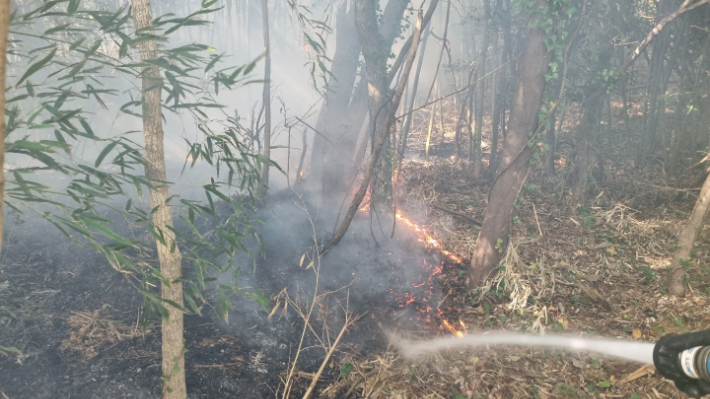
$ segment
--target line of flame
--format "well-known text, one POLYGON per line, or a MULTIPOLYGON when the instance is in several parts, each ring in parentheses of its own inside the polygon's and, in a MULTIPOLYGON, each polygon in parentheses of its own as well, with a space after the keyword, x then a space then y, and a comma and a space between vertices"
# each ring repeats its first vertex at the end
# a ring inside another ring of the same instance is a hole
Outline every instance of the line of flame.
POLYGON ((460 263, 464 260, 457 255, 443 248, 440 242, 426 232, 426 230, 422 228, 408 219, 402 216, 401 213, 397 213, 396 217, 418 233, 420 237, 420 241, 424 242, 428 245, 435 248, 439 249, 441 253, 453 261, 459 263, 460 263))

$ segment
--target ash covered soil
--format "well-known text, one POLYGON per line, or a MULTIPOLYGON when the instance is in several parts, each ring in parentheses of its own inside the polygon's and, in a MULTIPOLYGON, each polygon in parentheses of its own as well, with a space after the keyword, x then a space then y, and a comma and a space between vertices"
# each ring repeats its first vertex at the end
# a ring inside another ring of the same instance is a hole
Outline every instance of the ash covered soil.
MULTIPOLYGON (((16 220, 9 225, 0 271, 0 345, 18 348, 23 354, 0 353, 0 398, 160 398, 160 324, 155 320, 144 330, 139 315, 144 300, 137 290, 96 251, 76 245, 41 221, 16 220)), ((271 302, 262 305, 247 297, 233 297, 228 322, 222 321, 208 308, 201 315, 185 315, 186 369, 189 398, 274 398, 283 383, 289 363, 296 354, 304 324, 295 307, 305 310, 314 293, 314 269, 307 260, 300 265, 301 256, 313 245, 313 227, 324 236, 334 225, 321 215, 312 215, 314 227, 291 195, 285 195, 259 211, 259 219, 266 222, 261 231, 265 256, 242 256, 236 261, 242 270, 238 283, 246 287, 257 286, 271 302), (291 307, 283 308, 288 299, 291 307)), ((385 349, 382 326, 395 318, 399 325, 422 326, 431 316, 440 298, 437 276, 441 276, 443 264, 421 248, 416 236, 399 227, 395 239, 388 239, 392 221, 371 225, 368 215, 360 213, 342 243, 321 257, 319 297, 311 319, 312 331, 307 332, 294 376, 293 397, 303 392, 326 355, 319 340, 331 343, 344 323, 344 308, 358 320, 349 327, 323 374, 321 387, 338 380, 343 365, 385 349)), ((247 245, 258 254, 258 242, 247 241, 247 245)), ((233 278, 231 274, 218 276, 220 284, 233 278)))

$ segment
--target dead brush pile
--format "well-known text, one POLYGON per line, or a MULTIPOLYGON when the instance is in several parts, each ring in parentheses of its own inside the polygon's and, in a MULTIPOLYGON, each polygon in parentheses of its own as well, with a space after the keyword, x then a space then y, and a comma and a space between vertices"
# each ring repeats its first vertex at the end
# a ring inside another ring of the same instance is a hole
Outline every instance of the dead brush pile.
POLYGON ((113 343, 134 337, 144 333, 137 325, 131 326, 110 319, 111 313, 111 308, 107 305, 104 306, 91 312, 73 312, 69 317, 70 334, 62 343, 59 348, 63 351, 77 353, 85 360, 91 359, 99 354, 100 348, 106 344, 113 343))

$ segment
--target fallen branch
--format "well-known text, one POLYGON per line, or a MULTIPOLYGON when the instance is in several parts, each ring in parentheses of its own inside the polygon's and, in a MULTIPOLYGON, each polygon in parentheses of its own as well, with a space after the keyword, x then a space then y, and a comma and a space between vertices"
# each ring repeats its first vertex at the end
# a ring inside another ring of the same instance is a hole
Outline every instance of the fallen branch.
POLYGON ((458 217, 463 219, 476 226, 481 226, 481 222, 478 221, 470 217, 456 211, 450 210, 441 206, 435 205, 430 205, 430 207, 458 217))

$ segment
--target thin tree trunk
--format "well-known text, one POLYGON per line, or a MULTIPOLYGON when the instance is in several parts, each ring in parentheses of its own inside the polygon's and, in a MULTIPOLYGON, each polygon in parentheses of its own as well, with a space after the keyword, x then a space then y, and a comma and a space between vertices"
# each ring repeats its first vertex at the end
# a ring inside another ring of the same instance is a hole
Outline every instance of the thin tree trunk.
MULTIPOLYGON (((506 95, 505 90, 507 83, 507 76, 504 68, 496 73, 497 85, 493 88, 494 94, 493 101, 491 127, 491 149, 488 169, 491 174, 495 172, 497 161, 497 151, 499 143, 499 133, 501 125, 501 116, 503 113, 506 95)), ((508 55, 510 43, 507 39, 510 35, 505 33, 503 36, 503 49, 500 58, 502 64, 508 61, 508 55)), ((497 48, 498 38, 498 29, 502 26, 505 31, 510 29, 509 24, 496 23, 496 27, 494 48, 497 48)), ((496 7, 496 14, 500 16, 504 15, 502 0, 497 0, 496 7)))
POLYGON ((548 155, 546 161, 546 174, 551 177, 555 172, 555 165, 554 161, 556 148, 555 149, 556 137, 556 132, 555 128, 556 122, 556 109, 549 113, 548 118, 548 124, 549 126, 546 133, 546 138, 545 142, 548 146, 548 155))
POLYGON ((411 89, 410 90, 409 101, 407 102, 405 111, 406 115, 404 124, 401 133, 401 143, 399 152, 397 168, 401 166, 406 148, 407 137, 411 127, 411 122, 413 117, 412 112, 414 108, 420 75, 423 64, 426 48, 431 29, 431 25, 427 25, 426 31, 421 41, 421 49, 411 89))
POLYGON ((432 107, 430 114, 430 118, 427 132, 425 148, 425 157, 428 161, 429 155, 430 141, 434 123, 434 119, 439 103, 435 103, 432 107))
MULTIPOLYGON (((156 209, 152 214, 153 224, 156 230, 164 237, 165 245, 156 239, 156 243, 161 272, 166 282, 161 284, 161 296, 163 300, 171 301, 180 306, 183 306, 182 267, 182 257, 175 241, 171 211, 165 202, 169 196, 166 174, 161 106, 162 76, 156 65, 145 65, 142 70, 143 110, 143 124, 145 144, 146 176, 155 184, 150 190, 151 209, 156 209)), ((183 315, 182 310, 167 304, 167 318, 163 318, 161 328, 162 346, 163 399, 186 399, 185 369, 183 333, 183 315)), ((132 0, 133 11, 136 28, 139 34, 151 34, 153 17, 149 0, 132 0)), ((155 40, 143 40, 139 42, 141 63, 157 59, 157 48, 155 40)))
MULTIPOLYGON (((528 146, 528 133, 536 130, 537 116, 542 103, 545 86, 544 76, 551 58, 551 54, 544 45, 545 32, 538 28, 528 28, 527 41, 520 64, 521 68, 520 75, 511 113, 509 128, 499 166, 499 174, 492 186, 481 229, 471 259, 469 274, 469 286, 476 287, 488 277, 501 259, 507 247, 514 203, 527 176, 532 151, 528 146)), ((536 0, 537 7, 547 6, 546 0, 536 0)), ((539 20, 542 16, 537 13, 530 16, 530 21, 539 20)))
POLYGON ((4 171, 5 137, 5 105, 6 75, 7 41, 10 21, 10 17, 11 0, 0 0, 0 253, 2 253, 2 243, 3 235, 4 213, 3 207, 4 201, 4 188, 5 184, 4 171))
MULTIPOLYGON (((265 115, 264 128, 263 157, 267 159, 271 157, 270 151, 271 143, 271 115, 270 92, 271 56, 270 48, 269 31, 268 0, 262 0, 262 12, 263 30, 264 50, 265 56, 264 77, 264 81, 262 97, 262 101, 264 105, 264 117, 265 115)), ((261 174, 261 191, 264 195, 268 189, 269 177, 269 164, 263 164, 261 174)))
MULTIPOLYGON (((473 170, 474 178, 479 180, 481 169, 481 153, 482 133, 485 96, 485 78, 482 81, 477 83, 476 91, 475 112, 475 132, 473 144, 474 149, 473 170)), ((490 0, 483 0, 483 36, 480 54, 480 65, 479 76, 486 76, 486 62, 488 49, 490 18, 490 0)))

